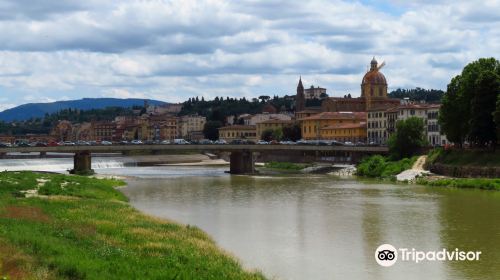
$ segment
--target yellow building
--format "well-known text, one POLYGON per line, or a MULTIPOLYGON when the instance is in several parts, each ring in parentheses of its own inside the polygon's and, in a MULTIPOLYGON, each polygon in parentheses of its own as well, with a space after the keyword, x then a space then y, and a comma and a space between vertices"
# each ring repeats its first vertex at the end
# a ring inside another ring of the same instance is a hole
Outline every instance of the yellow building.
MULTIPOLYGON (((302 134, 302 138, 306 140, 319 139, 324 139, 322 134, 321 129, 338 125, 357 125, 364 122, 366 127, 366 121, 367 117, 366 112, 324 112, 312 116, 300 119, 302 134)), ((363 136, 366 138, 366 128, 363 136)))
POLYGON ((263 131, 270 129, 272 130, 281 129, 286 126, 290 126, 294 124, 294 122, 290 120, 280 120, 273 119, 265 121, 256 124, 256 134, 258 139, 261 139, 263 131))
POLYGON ((342 142, 347 142, 345 141, 354 142, 366 142, 367 132, 367 127, 366 122, 361 122, 357 123, 349 123, 337 124, 330 126, 325 127, 320 129, 320 139, 334 140, 342 142))
POLYGON ((230 126, 227 126, 219 128, 219 138, 228 142, 238 139, 244 139, 254 141, 258 140, 257 139, 256 126, 254 125, 234 125, 230 126))

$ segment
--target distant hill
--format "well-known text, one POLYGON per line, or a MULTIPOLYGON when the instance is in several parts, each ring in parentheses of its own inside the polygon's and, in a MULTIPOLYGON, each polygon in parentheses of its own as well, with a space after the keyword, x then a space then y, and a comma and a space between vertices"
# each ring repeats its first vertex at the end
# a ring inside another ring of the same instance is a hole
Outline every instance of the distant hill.
POLYGON ((423 89, 418 87, 414 89, 401 89, 399 88, 389 93, 388 96, 392 98, 398 98, 402 99, 404 98, 408 98, 412 101, 424 101, 430 103, 440 103, 441 100, 445 93, 441 90, 429 89, 423 89))
POLYGON ((26 120, 35 117, 42 117, 47 113, 54 113, 67 108, 85 110, 96 109, 100 109, 108 107, 123 107, 142 106, 145 100, 147 100, 150 105, 162 105, 167 103, 162 101, 146 99, 139 99, 99 98, 85 98, 77 100, 60 101, 49 103, 31 103, 25 104, 0 112, 0 120, 6 121, 21 120, 26 120))

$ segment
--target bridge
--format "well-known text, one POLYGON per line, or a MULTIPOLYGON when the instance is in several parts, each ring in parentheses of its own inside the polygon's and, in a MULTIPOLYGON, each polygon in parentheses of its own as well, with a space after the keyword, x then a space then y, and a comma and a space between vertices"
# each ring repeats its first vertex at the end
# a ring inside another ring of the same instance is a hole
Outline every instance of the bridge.
POLYGON ((213 144, 211 145, 195 145, 191 144, 185 145, 156 145, 102 145, 88 146, 84 145, 66 146, 36 147, 4 147, 0 148, 0 155, 16 152, 21 153, 38 152, 42 155, 48 152, 61 153, 74 153, 74 164, 73 173, 82 174, 88 174, 92 172, 91 165, 91 153, 98 153, 124 152, 133 151, 188 151, 211 152, 230 152, 230 173, 235 174, 246 174, 255 172, 254 163, 254 153, 279 153, 302 152, 326 153, 339 152, 349 156, 352 162, 358 161, 363 155, 374 154, 384 154, 388 153, 388 148, 379 146, 339 146, 305 145, 235 145, 228 144, 220 145, 213 144))

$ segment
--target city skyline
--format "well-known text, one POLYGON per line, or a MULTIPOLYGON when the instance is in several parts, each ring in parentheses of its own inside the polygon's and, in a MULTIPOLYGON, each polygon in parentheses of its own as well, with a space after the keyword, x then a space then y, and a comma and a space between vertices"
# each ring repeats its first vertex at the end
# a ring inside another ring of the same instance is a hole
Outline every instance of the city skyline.
POLYGON ((255 97, 261 94, 273 95, 293 94, 300 74, 307 89, 311 84, 327 88, 329 96, 360 95, 360 81, 372 57, 387 63, 383 71, 387 78, 389 89, 418 87, 441 89, 469 62, 481 57, 496 56, 495 50, 500 49, 499 32, 500 16, 493 11, 500 9, 499 1, 460 1, 366 1, 353 2, 341 1, 312 1, 307 3, 280 1, 241 1, 234 3, 223 1, 119 1, 103 4, 98 1, 75 2, 71 1, 55 1, 36 4, 19 1, 1 1, 5 12, 0 13, 0 29, 4 37, 0 42, 0 110, 31 102, 46 102, 87 97, 151 98, 169 102, 179 102, 195 95, 211 99, 216 96, 255 97))

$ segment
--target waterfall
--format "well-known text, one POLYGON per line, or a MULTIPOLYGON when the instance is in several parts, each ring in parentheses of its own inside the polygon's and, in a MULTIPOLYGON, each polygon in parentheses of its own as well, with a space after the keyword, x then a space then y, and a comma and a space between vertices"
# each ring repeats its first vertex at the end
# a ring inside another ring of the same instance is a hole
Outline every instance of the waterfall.
MULTIPOLYGON (((33 158, 31 159, 0 159, 0 171, 20 171, 25 170, 59 172, 64 172, 73 168, 73 158, 33 158)), ((92 169, 100 169, 121 168, 138 165, 132 159, 117 157, 96 157, 92 159, 92 169)))

